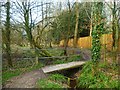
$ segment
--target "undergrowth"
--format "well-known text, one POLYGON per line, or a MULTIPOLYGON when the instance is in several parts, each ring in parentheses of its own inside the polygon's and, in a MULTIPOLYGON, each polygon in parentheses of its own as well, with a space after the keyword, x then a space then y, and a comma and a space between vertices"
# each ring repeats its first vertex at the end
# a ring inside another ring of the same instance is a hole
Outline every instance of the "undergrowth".
POLYGON ((58 83, 67 83, 67 81, 65 77, 66 76, 64 76, 60 74, 52 74, 49 78, 49 79, 58 83))
POLYGON ((75 56, 67 58, 67 60, 64 59, 60 60, 59 59, 54 61, 53 64, 62 64, 75 61, 80 61, 81 59, 81 55, 77 55, 79 56, 75 56))
POLYGON ((65 88, 68 86, 64 84, 67 82, 67 79, 65 78, 66 77, 60 74, 52 74, 47 78, 38 80, 36 86, 38 88, 57 88, 55 89, 60 88, 65 88))
POLYGON ((38 80, 37 84, 37 88, 63 88, 63 86, 57 83, 50 81, 46 79, 41 79, 43 80, 38 80))
POLYGON ((119 68, 116 66, 109 66, 105 64, 99 63, 97 67, 95 67, 91 61, 89 62, 87 62, 85 66, 83 68, 81 72, 81 74, 78 79, 78 83, 77 87, 86 88, 118 88, 118 77, 114 77, 114 78, 111 76, 116 76, 118 74, 116 73, 112 73, 112 75, 111 74, 109 71, 109 67, 111 71, 112 70, 111 72, 114 72, 114 68, 119 68), (97 68, 95 71, 94 68, 97 68), (106 69, 107 67, 107 71, 106 69))
POLYGON ((3 84, 9 79, 15 76, 17 76, 23 74, 23 73, 31 71, 37 69, 41 68, 43 65, 39 63, 38 65, 31 66, 23 68, 15 68, 9 69, 3 72, 2 73, 2 82, 3 84))

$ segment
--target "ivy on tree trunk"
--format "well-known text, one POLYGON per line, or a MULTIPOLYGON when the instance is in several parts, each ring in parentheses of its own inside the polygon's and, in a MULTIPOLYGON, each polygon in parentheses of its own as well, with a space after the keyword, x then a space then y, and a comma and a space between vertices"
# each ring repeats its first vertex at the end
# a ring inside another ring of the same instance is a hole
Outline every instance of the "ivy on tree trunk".
POLYGON ((93 23, 92 38, 92 58, 93 62, 98 62, 100 60, 101 54, 100 55, 101 45, 100 38, 102 33, 104 24, 102 22, 102 11, 103 3, 101 2, 94 2, 94 3, 93 7, 94 5, 93 10, 93 23))

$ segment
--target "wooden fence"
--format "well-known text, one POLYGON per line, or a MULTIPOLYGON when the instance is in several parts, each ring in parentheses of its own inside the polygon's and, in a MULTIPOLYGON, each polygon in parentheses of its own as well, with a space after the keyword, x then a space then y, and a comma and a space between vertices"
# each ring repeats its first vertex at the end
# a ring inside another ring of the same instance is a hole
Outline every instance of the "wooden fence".
MULTIPOLYGON (((102 48, 107 48, 107 50, 112 50, 112 45, 113 39, 112 38, 112 34, 103 34, 100 40, 101 40, 102 48)), ((93 37, 90 36, 86 37, 78 38, 77 45, 77 47, 82 48, 91 48, 92 46, 92 38, 93 37)), ((70 39, 68 43, 69 48, 70 47, 73 47, 73 39, 70 39)), ((64 46, 64 40, 61 40, 60 42, 60 46, 64 46)), ((120 40, 119 39, 119 44, 120 44, 120 40)), ((119 51, 120 49, 120 45, 119 46, 119 51)))

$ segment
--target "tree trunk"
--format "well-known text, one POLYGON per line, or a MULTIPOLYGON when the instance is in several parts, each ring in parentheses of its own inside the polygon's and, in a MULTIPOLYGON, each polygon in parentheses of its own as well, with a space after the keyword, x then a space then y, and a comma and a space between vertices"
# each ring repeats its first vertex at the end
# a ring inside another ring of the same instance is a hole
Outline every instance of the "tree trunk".
POLYGON ((93 17, 93 27, 94 27, 92 31, 92 58, 93 62, 99 62, 101 55, 100 50, 101 52, 101 44, 100 40, 101 34, 101 30, 103 30, 103 26, 101 26, 102 16, 103 2, 94 2, 93 17))
POLYGON ((112 6, 114 6, 112 10, 113 19, 112 24, 113 36, 112 34, 113 38, 113 54, 114 52, 113 59, 114 64, 117 60, 117 52, 118 48, 119 36, 119 28, 118 24, 119 26, 118 21, 116 9, 117 8, 116 3, 117 2, 114 2, 114 5, 112 6))
POLYGON ((76 49, 77 45, 77 40, 78 28, 79 15, 78 0, 76 0, 76 22, 74 35, 74 41, 73 39, 74 43, 74 46, 76 49))
MULTIPOLYGON (((69 13, 68 20, 68 30, 64 43, 64 48, 65 46, 64 51, 64 55, 67 56, 67 49, 69 40, 69 36, 70 32, 69 34, 70 30, 70 15, 71 13, 70 4, 69 0, 68 1, 68 15, 69 13)), ((67 61, 67 58, 66 59, 67 61)))
POLYGON ((117 6, 116 8, 116 2, 114 2, 114 6, 112 11, 113 19, 112 23, 113 37, 113 51, 116 51, 118 47, 118 41, 119 35, 119 31, 118 28, 119 30, 118 23, 118 19, 116 13, 117 13, 116 10, 117 6))
MULTIPOLYGON (((32 35, 32 31, 33 25, 32 15, 31 12, 32 12, 30 8, 30 4, 31 6, 30 2, 22 2, 23 11, 22 9, 23 12, 20 13, 23 13, 24 19, 25 30, 27 34, 28 39, 30 43, 31 48, 34 48, 35 49, 36 59, 36 63, 38 63, 38 60, 37 62, 39 54, 42 55, 47 56, 51 56, 46 50, 42 50, 42 47, 37 43, 36 42, 37 39, 35 41, 32 35), (36 49, 40 49, 41 53, 37 52, 36 49)), ((44 18, 43 11, 43 4, 41 1, 42 7, 42 20, 44 18)), ((42 31, 40 32, 39 33, 40 35, 38 36, 42 35, 42 31)), ((42 30, 43 30, 43 20, 42 22, 42 30)), ((41 39, 40 37, 37 38, 41 39)))
POLYGON ((90 36, 92 36, 92 31, 93 27, 92 29, 93 23, 93 7, 91 2, 91 9, 92 7, 91 13, 90 26, 90 36))
POLYGON ((5 25, 6 25, 5 37, 5 41, 6 49, 5 48, 7 57, 9 67, 13 67, 12 61, 11 58, 11 53, 10 40, 10 32, 11 34, 10 29, 10 4, 9 0, 8 0, 6 4, 6 12, 7 16, 6 17, 6 21, 5 25))
POLYGON ((52 40, 50 38, 49 47, 52 48, 52 40))
POLYGON ((67 50, 69 38, 66 38, 64 41, 64 55, 67 56, 67 50))

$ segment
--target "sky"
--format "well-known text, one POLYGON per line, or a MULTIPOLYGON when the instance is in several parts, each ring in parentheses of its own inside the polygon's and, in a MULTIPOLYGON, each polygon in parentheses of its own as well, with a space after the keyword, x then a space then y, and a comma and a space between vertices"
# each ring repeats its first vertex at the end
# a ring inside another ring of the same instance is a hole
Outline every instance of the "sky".
MULTIPOLYGON (((53 2, 53 3, 57 3, 57 2, 64 2, 65 3, 65 2, 68 2, 68 0, 30 0, 30 1, 37 1, 37 2, 40 2, 43 1, 43 2, 53 2)), ((36 18, 37 15, 36 13, 33 13, 32 17, 33 16, 33 18, 36 18)), ((19 16, 19 15, 14 14, 16 18, 18 18, 18 21, 21 21, 21 19, 16 16, 19 16)), ((80 2, 80 1, 84 1, 85 2, 85 1, 93 1, 93 0, 78 0, 80 2)), ((69 0, 72 3, 75 2, 76 0, 69 0)), ((0 2, 4 2, 8 0, 0 0, 0 2)), ((41 16, 38 18, 39 21, 41 20, 41 16)), ((10 1, 13 1, 16 2, 16 0, 10 0, 10 1)), ((19 0, 19 1, 26 1, 26 0, 19 0)), ((111 0, 105 0, 105 1, 111 1, 111 0)), ((42 12, 40 11, 39 13, 42 12)), ((100 0, 97 1, 100 1, 100 0)), ((28 0, 29 1, 29 0, 28 0)), ((56 4, 55 4, 56 5, 56 4)))
MULTIPOLYGON (((39 3, 39 1, 50 2, 48 1, 57 2, 64 2, 69 1, 67 0, 37 0, 39 3)), ((77 0, 78 2, 82 2, 81 1, 85 2, 98 1, 104 1, 102 0, 77 0)), ((7 0, 0 0, 0 2, 6 2, 7 0)), ((75 2, 76 0, 69 0, 71 2, 75 2)), ((107 1, 114 1, 112 0, 104 0, 107 1)), ((17 1, 15 0, 8 0, 10 1, 17 1)), ((21 1, 27 1, 25 0, 18 0, 21 1)), ((115 0, 118 1, 120 0, 115 0)), ((35 0, 31 0, 33 1, 35 0)))

